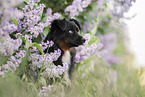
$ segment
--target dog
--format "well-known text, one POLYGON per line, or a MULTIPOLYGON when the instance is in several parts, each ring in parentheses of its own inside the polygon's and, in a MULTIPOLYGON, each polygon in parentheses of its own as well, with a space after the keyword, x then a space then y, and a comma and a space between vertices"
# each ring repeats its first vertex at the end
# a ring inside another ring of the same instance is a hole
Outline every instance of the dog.
POLYGON ((84 42, 85 44, 85 39, 80 35, 78 33, 81 29, 81 27, 78 21, 74 19, 70 19, 68 20, 64 18, 65 19, 57 19, 52 21, 51 23, 50 30, 46 37, 44 42, 49 41, 53 41, 54 43, 54 45, 48 49, 48 48, 43 52, 47 53, 54 52, 54 50, 60 49, 61 51, 61 56, 55 61, 53 61, 54 65, 59 65, 63 66, 62 62, 63 63, 65 63, 69 65, 68 73, 67 73, 70 80, 72 77, 75 66, 75 61, 74 63, 75 57, 76 52, 75 47, 79 47, 78 46, 83 44, 84 42))

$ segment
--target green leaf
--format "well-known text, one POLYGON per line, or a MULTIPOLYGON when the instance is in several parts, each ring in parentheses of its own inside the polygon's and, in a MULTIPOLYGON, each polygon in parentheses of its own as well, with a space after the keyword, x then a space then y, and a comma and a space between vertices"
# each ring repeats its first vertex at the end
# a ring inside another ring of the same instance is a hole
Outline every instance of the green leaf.
POLYGON ((16 19, 12 19, 15 25, 18 26, 17 20, 16 19))
POLYGON ((39 48, 39 50, 43 56, 43 51, 41 46, 37 43, 34 43, 33 46, 35 46, 38 50, 39 48))
POLYGON ((102 4, 106 7, 107 7, 107 3, 102 4))
POLYGON ((49 27, 45 27, 43 30, 43 34, 46 36, 47 35, 49 31, 49 27))
POLYGON ((97 20, 94 16, 93 18, 97 24, 97 20))
POLYGON ((88 43, 89 45, 93 43, 98 43, 99 42, 99 38, 97 37, 93 37, 88 43))
POLYGON ((31 0, 25 0, 26 3, 27 1, 27 3, 31 0))

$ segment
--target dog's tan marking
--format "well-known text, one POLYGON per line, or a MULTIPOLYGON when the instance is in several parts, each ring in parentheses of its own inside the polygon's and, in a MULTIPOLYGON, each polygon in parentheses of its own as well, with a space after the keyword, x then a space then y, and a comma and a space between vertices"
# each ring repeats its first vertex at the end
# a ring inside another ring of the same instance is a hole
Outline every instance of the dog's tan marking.
POLYGON ((65 43, 67 43, 67 39, 65 42, 59 42, 59 45, 61 49, 65 52, 65 51, 70 50, 70 47, 65 43))

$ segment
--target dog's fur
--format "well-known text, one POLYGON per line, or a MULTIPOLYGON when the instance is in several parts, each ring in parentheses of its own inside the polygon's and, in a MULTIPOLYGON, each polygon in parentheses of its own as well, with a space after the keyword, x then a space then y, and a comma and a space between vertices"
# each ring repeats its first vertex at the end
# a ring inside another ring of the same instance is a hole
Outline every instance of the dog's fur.
POLYGON ((54 45, 48 49, 48 48, 44 51, 46 54, 48 50, 48 53, 53 52, 54 52, 54 50, 60 49, 61 51, 61 56, 57 59, 58 60, 53 62, 56 66, 58 65, 62 65, 62 63, 64 63, 69 64, 69 68, 68 73, 70 79, 72 78, 72 74, 75 66, 74 60, 76 52, 75 48, 73 48, 83 44, 85 41, 85 39, 77 33, 80 29, 81 31, 81 27, 78 21, 74 19, 65 20, 67 19, 60 20, 58 19, 53 21, 52 21, 50 29, 50 31, 47 36, 45 40, 46 43, 47 40, 50 41, 52 40, 54 43, 54 45))

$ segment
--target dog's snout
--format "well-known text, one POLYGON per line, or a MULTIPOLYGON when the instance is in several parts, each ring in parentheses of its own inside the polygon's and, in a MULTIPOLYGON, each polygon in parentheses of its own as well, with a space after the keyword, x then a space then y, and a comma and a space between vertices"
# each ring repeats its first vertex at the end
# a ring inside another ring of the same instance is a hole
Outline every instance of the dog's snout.
POLYGON ((84 43, 86 40, 83 38, 80 40, 84 43))

